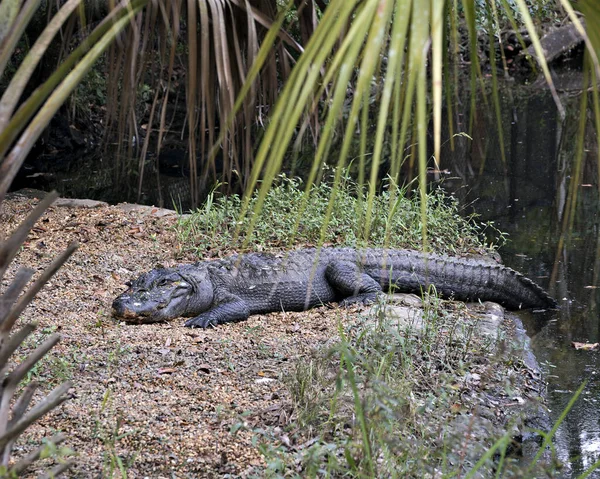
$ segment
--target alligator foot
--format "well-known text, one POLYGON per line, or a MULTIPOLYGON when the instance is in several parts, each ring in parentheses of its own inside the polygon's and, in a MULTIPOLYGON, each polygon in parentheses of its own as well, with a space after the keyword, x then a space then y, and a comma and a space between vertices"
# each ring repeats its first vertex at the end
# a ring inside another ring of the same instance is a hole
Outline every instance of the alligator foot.
POLYGON ((185 324, 186 327, 196 328, 200 328, 205 329, 210 327, 214 327, 218 325, 218 321, 216 321, 216 318, 204 317, 201 315, 186 321, 185 324))
POLYGON ((236 322, 246 320, 249 315, 248 306, 243 300, 233 295, 221 295, 222 301, 212 308, 187 321, 184 326, 196 328, 206 328, 229 322, 236 322))
POLYGON ((345 308, 357 304, 362 304, 367 305, 375 303, 377 300, 378 293, 363 293, 343 299, 339 304, 340 306, 345 308))

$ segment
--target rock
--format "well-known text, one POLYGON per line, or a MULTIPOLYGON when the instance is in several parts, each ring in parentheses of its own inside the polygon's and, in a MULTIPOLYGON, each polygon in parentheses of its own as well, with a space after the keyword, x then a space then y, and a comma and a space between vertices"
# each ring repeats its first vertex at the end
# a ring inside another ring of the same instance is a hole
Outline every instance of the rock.
MULTIPOLYGON (((115 207, 126 212, 138 212, 145 216, 159 217, 175 216, 179 216, 179 213, 177 211, 168 209, 136 204, 126 203, 120 203, 115 207)), ((186 216, 185 214, 180 216, 186 216)))
POLYGON ((57 198, 51 206, 62 207, 85 208, 92 208, 107 207, 108 203, 101 201, 92 200, 88 199, 79 199, 61 198, 57 198))

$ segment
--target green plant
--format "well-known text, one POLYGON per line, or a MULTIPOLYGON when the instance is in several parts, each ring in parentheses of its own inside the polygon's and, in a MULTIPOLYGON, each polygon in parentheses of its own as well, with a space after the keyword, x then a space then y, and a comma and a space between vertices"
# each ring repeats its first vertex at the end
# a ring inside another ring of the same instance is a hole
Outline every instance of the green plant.
POLYGON ((507 430, 512 431, 512 425, 493 422, 477 413, 477 405, 489 394, 504 394, 504 388, 510 388, 515 375, 502 376, 513 368, 525 367, 497 354, 498 341, 476 333, 478 319, 462 306, 438 299, 433 290, 424 294, 424 309, 418 317, 401 319, 388 315, 389 303, 384 299, 366 315, 355 322, 340 328, 339 339, 331 346, 315 351, 312 356, 299 362, 285 379, 294 405, 293 427, 284 434, 294 434, 292 441, 303 446, 290 448, 279 440, 282 433, 262 428, 255 430, 256 441, 265 457, 267 477, 427 477, 431 475, 472 477, 477 473, 489 478, 494 473, 496 456, 502 455, 500 477, 536 477, 549 466, 533 461, 529 469, 520 468, 507 454, 511 441, 507 430), (490 381, 472 380, 489 375, 490 381))
POLYGON ((119 339, 114 346, 110 348, 108 356, 108 361, 111 373, 117 369, 124 354, 130 348, 126 345, 122 345, 119 339))
MULTIPOLYGON (((8 67, 10 57, 22 40, 23 34, 39 5, 39 1, 22 2, 14 0, 5 0, 0 3, 0 74, 7 82, 0 100, 0 216, 3 201, 10 185, 20 167, 54 114, 76 87, 95 60, 139 9, 143 2, 133 5, 122 5, 114 11, 113 22, 104 22, 93 31, 30 96, 22 95, 36 67, 46 52, 53 38, 79 5, 79 0, 64 1, 53 15, 48 15, 48 22, 33 45, 26 51, 18 68, 8 67)), ((46 474, 53 478, 71 467, 74 461, 64 455, 65 450, 57 445, 65 440, 65 435, 59 434, 47 439, 45 443, 25 456, 18 458, 13 457, 14 442, 34 423, 70 397, 71 382, 65 381, 32 405, 33 399, 40 385, 34 378, 38 372, 40 362, 61 338, 49 328, 42 331, 46 337, 35 349, 14 363, 8 361, 37 327, 36 323, 28 323, 13 331, 19 316, 43 286, 78 247, 73 242, 27 287, 34 274, 33 269, 19 268, 0 298, 0 369, 3 379, 0 395, 0 466, 3 477, 15 477, 20 475, 39 459, 53 453, 57 462, 46 474)), ((4 278, 10 265, 36 222, 58 196, 52 192, 39 202, 27 218, 9 237, 0 232, 0 280, 4 278)), ((69 375, 63 361, 59 361, 60 374, 69 375)))
POLYGON ((113 410, 112 398, 110 389, 107 389, 104 394, 95 424, 93 437, 102 443, 104 460, 103 467, 103 477, 107 477, 112 478, 117 470, 122 479, 128 478, 128 471, 136 460, 137 453, 133 454, 129 457, 123 457, 119 455, 117 449, 120 441, 135 433, 135 431, 125 432, 121 432, 123 418, 119 412, 115 413, 113 410), (111 418, 115 421, 106 426, 103 417, 111 418))
MULTIPOLYGON (((236 235, 237 231, 245 231, 254 219, 248 216, 240 220, 241 199, 236 195, 216 197, 214 192, 209 195, 205 204, 188 218, 180 218, 177 228, 179 240, 184 250, 191 250, 202 257, 208 251, 214 254, 223 249, 241 250, 246 246, 259 252, 268 248, 286 248, 298 243, 310 245, 325 244, 352 246, 362 245, 419 248, 422 232, 420 199, 410 198, 406 189, 389 184, 375 197, 371 206, 371 233, 366 239, 361 236, 367 207, 362 189, 346 175, 336 194, 336 200, 327 228, 323 234, 321 229, 327 214, 329 200, 333 191, 333 185, 327 180, 312 186, 306 194, 301 180, 281 175, 278 182, 266 196, 252 233, 236 235), (310 199, 301 215, 302 202, 308 193, 310 199)), ((483 248, 482 229, 471 217, 464 218, 460 216, 456 200, 449 198, 439 189, 427 197, 426 211, 432 238, 430 244, 433 250, 449 253, 466 252, 483 248)), ((256 193, 251 200, 251 206, 260 199, 256 193)))
MULTIPOLYGON (((33 276, 34 271, 26 268, 20 268, 0 299, 0 351, 0 369, 4 378, 1 392, 0 419, 0 449, 2 453, 1 466, 6 477, 15 477, 21 474, 36 461, 50 451, 64 451, 60 449, 52 449, 65 440, 65 436, 60 434, 48 439, 46 443, 27 455, 11 462, 13 449, 16 439, 33 423, 70 397, 69 390, 72 386, 68 381, 61 384, 31 407, 31 403, 40 384, 33 379, 37 374, 41 360, 60 339, 59 334, 45 334, 45 338, 29 353, 17 358, 14 363, 8 361, 30 336, 37 327, 37 323, 29 323, 21 326, 17 331, 12 332, 19 316, 41 288, 75 250, 76 245, 71 244, 64 253, 55 258, 47 269, 21 294, 33 276)), ((50 194, 33 210, 29 216, 6 241, 0 242, 0 279, 4 277, 8 268, 34 224, 48 206, 56 198, 56 194, 50 194)), ((55 457, 59 462, 49 473, 55 476, 73 465, 73 459, 67 458, 61 453, 55 457)), ((0 199, 4 196, 0 190, 0 199)))

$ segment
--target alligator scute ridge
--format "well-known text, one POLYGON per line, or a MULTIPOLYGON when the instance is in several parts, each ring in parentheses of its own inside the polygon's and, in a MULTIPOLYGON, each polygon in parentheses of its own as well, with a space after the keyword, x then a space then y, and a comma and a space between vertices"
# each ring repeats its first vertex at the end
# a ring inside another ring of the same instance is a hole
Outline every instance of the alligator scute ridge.
POLYGON ((135 323, 147 323, 164 321, 180 317, 190 317, 185 326, 204 327, 247 319, 249 315, 279 311, 301 311, 323 304, 338 301, 344 305, 373 302, 379 293, 392 289, 397 292, 418 292, 433 284, 440 295, 460 300, 495 301, 511 309, 537 308, 542 309, 555 308, 558 304, 539 285, 515 270, 501 265, 494 265, 480 259, 465 258, 406 250, 373 248, 363 249, 326 247, 319 249, 303 249, 277 254, 252 253, 163 269, 154 269, 135 280, 127 291, 113 301, 113 313, 116 318, 135 323))

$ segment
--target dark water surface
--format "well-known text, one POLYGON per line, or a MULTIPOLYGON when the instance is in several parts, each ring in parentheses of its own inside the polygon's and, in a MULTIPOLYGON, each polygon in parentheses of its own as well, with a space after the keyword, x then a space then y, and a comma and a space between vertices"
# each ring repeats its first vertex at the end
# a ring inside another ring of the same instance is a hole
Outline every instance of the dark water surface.
POLYGON ((547 316, 527 312, 522 314, 536 355, 547 375, 551 417, 556 420, 578 387, 586 380, 588 386, 558 431, 555 440, 559 459, 566 464, 565 477, 574 477, 600 459, 600 351, 575 351, 570 342, 600 343, 600 208, 598 190, 598 149, 592 116, 588 115, 581 175, 576 179, 575 158, 580 107, 580 92, 563 93, 561 97, 567 110, 567 119, 561 120, 549 93, 529 88, 513 89, 504 92, 502 99, 502 119, 505 150, 505 163, 502 158, 492 105, 481 104, 471 141, 460 139, 453 152, 447 148, 440 168, 449 170, 443 183, 445 188, 459 197, 466 210, 478 212, 482 220, 493 220, 498 229, 509 234, 509 242, 499 250, 506 264, 522 272, 546 287, 559 300, 560 310, 547 316), (577 199, 571 232, 560 241, 565 215, 568 209, 569 188, 572 183, 577 185, 577 199))

